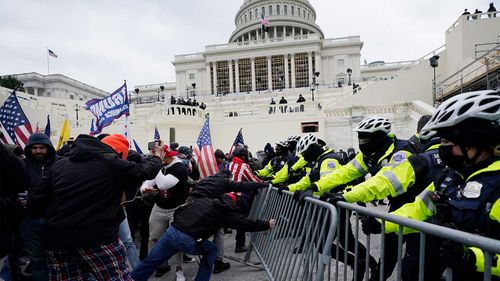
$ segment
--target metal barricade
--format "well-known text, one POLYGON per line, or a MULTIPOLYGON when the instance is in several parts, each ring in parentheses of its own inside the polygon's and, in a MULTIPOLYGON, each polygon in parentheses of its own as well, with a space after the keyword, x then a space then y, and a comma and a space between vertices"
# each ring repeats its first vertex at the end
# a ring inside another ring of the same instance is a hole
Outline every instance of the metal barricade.
POLYGON ((277 219, 276 227, 271 232, 252 233, 248 252, 245 258, 245 262, 249 261, 252 250, 256 253, 271 281, 272 280, 325 280, 325 273, 328 280, 330 271, 325 272, 326 268, 330 269, 331 257, 331 249, 334 238, 337 221, 336 207, 313 198, 307 198, 302 206, 293 200, 293 193, 284 190, 280 195, 275 187, 260 190, 255 199, 250 213, 250 217, 264 220, 277 219))
MULTIPOLYGON (((436 239, 449 240, 471 247, 478 247, 484 252, 485 262, 485 272, 483 280, 491 281, 491 269, 495 254, 500 253, 500 241, 445 227, 434 224, 418 221, 394 215, 378 210, 344 202, 339 202, 337 206, 339 214, 346 213, 337 226, 338 238, 333 248, 334 268, 335 274, 333 280, 369 280, 402 280, 403 266, 403 253, 405 240, 408 236, 402 235, 404 226, 419 231, 413 237, 414 241, 418 248, 418 260, 415 256, 414 264, 409 264, 416 268, 415 275, 419 281, 428 280, 424 278, 426 273, 424 263, 430 259, 439 259, 439 257, 425 255, 430 243, 436 239), (373 235, 364 235, 360 230, 360 221, 368 216, 381 220, 381 234, 373 235), (381 257, 378 269, 379 276, 373 276, 369 277, 368 268, 372 268, 369 260, 372 253, 376 259, 381 257), (385 221, 389 221, 399 225, 399 232, 389 239, 389 234, 385 234, 385 221), (388 258, 395 258, 395 272, 389 272, 384 276, 384 266, 388 258), (349 224, 352 224, 354 241, 348 240, 349 224), (345 225, 345 240, 340 239, 340 230, 341 224, 345 225), (361 279, 357 274, 360 266, 366 269, 361 279), (362 255, 358 252, 362 246, 366 247, 366 256, 362 255), (347 266, 350 262, 348 255, 354 255, 354 263, 347 266), (351 242, 355 243, 353 251, 352 247, 351 242), (345 252, 341 249, 351 249, 345 252), (392 253, 385 253, 388 249, 392 253), (394 241, 386 245, 390 240, 394 241)), ((453 269, 443 267, 442 273, 448 281, 453 280, 453 269)), ((408 243, 406 244, 406 254, 404 258, 408 258, 408 243)), ((435 270, 438 265, 434 263, 430 269, 435 270)))

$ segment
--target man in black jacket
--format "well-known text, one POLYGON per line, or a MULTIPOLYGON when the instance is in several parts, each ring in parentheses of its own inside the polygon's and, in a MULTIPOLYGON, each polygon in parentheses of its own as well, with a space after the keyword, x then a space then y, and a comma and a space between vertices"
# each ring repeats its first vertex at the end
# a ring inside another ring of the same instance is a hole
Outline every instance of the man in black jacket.
MULTIPOLYGON (((27 190, 29 194, 34 187, 39 183, 41 178, 46 174, 54 164, 58 158, 49 137, 42 133, 35 133, 30 136, 24 151, 26 157, 24 162, 29 179, 27 190)), ((48 280, 47 262, 45 252, 45 246, 42 237, 42 231, 45 221, 41 216, 27 214, 21 226, 21 235, 26 249, 31 259, 33 280, 38 281, 43 281, 48 280)))
MULTIPOLYGON (((45 217, 46 221, 44 236, 48 251, 49 276, 51 280, 80 280, 90 273, 98 280, 131 280, 125 263, 126 255, 125 248, 118 238, 118 226, 125 216, 119 203, 127 178, 144 179, 153 178, 161 168, 161 160, 155 156, 146 163, 138 163, 126 161, 129 143, 122 135, 112 135, 105 138, 112 138, 105 144, 93 137, 81 134, 72 145, 68 158, 59 159, 28 196, 27 210, 32 215, 45 217)), ((162 158, 163 152, 157 148, 154 153, 162 158)))
POLYGON ((3 259, 6 255, 11 254, 14 234, 20 222, 22 211, 21 207, 18 202, 18 193, 22 192, 26 186, 28 177, 24 171, 22 160, 0 143, 0 269, 3 264, 3 259))
POLYGON ((261 231, 272 229, 277 222, 273 219, 267 221, 250 219, 241 214, 237 209, 236 204, 237 199, 234 195, 227 193, 218 198, 203 198, 197 199, 180 207, 175 213, 174 218, 174 223, 168 229, 152 250, 148 257, 132 272, 132 278, 136 281, 144 281, 148 279, 156 267, 180 251, 195 255, 203 255, 195 281, 205 281, 210 279, 212 269, 218 253, 217 247, 207 239, 223 227, 229 227, 246 231, 261 231))

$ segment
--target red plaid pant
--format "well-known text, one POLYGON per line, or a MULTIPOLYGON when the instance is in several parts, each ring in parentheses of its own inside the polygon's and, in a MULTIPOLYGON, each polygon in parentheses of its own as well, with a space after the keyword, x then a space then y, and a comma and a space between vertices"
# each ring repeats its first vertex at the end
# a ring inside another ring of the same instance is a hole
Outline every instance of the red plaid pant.
POLYGON ((82 281, 86 280, 90 273, 99 281, 109 280, 124 281, 132 281, 126 263, 126 251, 122 242, 118 239, 116 242, 90 247, 71 249, 54 249, 48 250, 48 255, 49 279, 53 281, 73 280, 82 281))

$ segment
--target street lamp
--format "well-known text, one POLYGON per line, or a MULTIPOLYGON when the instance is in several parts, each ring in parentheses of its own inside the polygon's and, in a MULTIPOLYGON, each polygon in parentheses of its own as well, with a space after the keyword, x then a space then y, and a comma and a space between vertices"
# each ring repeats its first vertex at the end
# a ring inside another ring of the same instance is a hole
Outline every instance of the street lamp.
POLYGON ((79 124, 79 115, 78 113, 80 109, 80 107, 77 103, 76 105, 75 103, 74 108, 76 115, 76 125, 78 128, 79 124))
MULTIPOLYGON (((164 88, 162 84, 160 87, 161 93, 161 95, 164 99, 165 97, 163 94, 163 90, 165 90, 165 86, 164 88)), ((160 101, 160 96, 158 96, 158 101, 160 101)))
POLYGON ((196 100, 196 84, 194 81, 191 85, 193 89, 193 99, 196 100))
POLYGON ((437 55, 435 55, 429 59, 430 65, 433 69, 433 104, 436 105, 437 105, 436 92, 436 69, 438 66, 438 59, 441 58, 437 55))
POLYGON ((348 68, 347 69, 346 71, 348 75, 348 86, 351 86, 352 85, 351 78, 352 73, 352 69, 348 68))
POLYGON ((186 97, 188 100, 189 96, 189 87, 187 84, 185 88, 186 90, 186 97))
POLYGON ((137 103, 140 103, 139 92, 141 91, 137 88, 134 90, 137 96, 137 103))
POLYGON ((314 100, 314 92, 319 84, 320 83, 317 83, 318 78, 320 74, 320 72, 314 72, 312 77, 313 81, 310 87, 311 93, 311 98, 313 102, 314 100))

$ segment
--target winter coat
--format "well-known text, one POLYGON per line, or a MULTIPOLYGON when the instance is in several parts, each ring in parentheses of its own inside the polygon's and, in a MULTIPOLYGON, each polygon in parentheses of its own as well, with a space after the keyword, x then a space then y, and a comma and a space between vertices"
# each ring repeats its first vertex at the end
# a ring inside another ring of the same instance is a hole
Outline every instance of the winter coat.
POLYGON ((32 190, 28 195, 28 210, 35 215, 45 216, 46 220, 45 238, 48 248, 68 248, 87 247, 105 244, 115 241, 118 237, 118 227, 124 217, 120 202, 125 183, 128 179, 143 180, 154 178, 161 168, 161 160, 156 157, 145 163, 137 163, 124 160, 109 146, 103 143, 96 138, 86 135, 80 135, 73 144, 68 158, 64 158, 56 162, 52 168, 32 190))
POLYGON ((54 148, 49 138, 45 134, 41 133, 36 133, 31 135, 27 144, 24 149, 25 157, 24 162, 27 172, 29 176, 29 182, 27 188, 28 192, 39 182, 42 177, 53 165, 57 161, 58 157, 54 148), (36 144, 41 144, 45 145, 48 149, 48 155, 46 161, 42 163, 36 160, 31 151, 31 147, 36 144))
POLYGON ((23 166, 22 160, 9 150, 2 144, 0 144, 0 258, 6 255, 11 250, 13 234, 15 230, 20 222, 22 213, 22 208, 18 202, 18 193, 22 192, 27 184, 28 179, 23 166))

